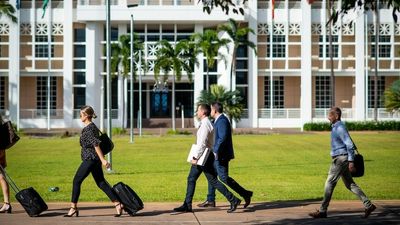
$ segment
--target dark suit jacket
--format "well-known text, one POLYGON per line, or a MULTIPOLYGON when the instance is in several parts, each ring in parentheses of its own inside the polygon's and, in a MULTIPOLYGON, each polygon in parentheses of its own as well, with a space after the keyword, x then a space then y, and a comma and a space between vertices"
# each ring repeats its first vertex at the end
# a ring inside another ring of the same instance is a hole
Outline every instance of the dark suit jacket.
POLYGON ((231 125, 228 119, 225 115, 222 114, 217 120, 214 124, 214 134, 215 138, 214 142, 214 146, 213 150, 217 155, 219 161, 228 161, 234 158, 234 153, 232 141, 232 130, 231 125))

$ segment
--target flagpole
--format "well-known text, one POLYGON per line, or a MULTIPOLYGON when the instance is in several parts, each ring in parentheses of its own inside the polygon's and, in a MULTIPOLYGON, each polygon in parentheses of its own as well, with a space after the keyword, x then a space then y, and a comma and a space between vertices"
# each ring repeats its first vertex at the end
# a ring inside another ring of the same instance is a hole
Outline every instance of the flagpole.
POLYGON ((47 129, 50 130, 50 126, 51 106, 51 83, 50 79, 51 77, 50 73, 51 65, 51 40, 52 26, 51 19, 52 14, 51 9, 51 0, 50 0, 47 2, 47 6, 50 2, 48 18, 48 62, 47 81, 47 129))
POLYGON ((271 10, 272 8, 271 15, 271 20, 270 39, 270 129, 273 129, 273 60, 272 62, 273 56, 273 41, 274 23, 274 16, 275 0, 271 0, 271 10))
MULTIPOLYGON (((111 104, 111 72, 110 67, 111 59, 110 61, 111 53, 111 32, 110 11, 110 0, 106 0, 106 53, 106 57, 107 83, 107 88, 106 86, 107 92, 107 132, 110 138, 111 140, 112 138, 112 131, 111 104)), ((112 170, 112 154, 110 151, 107 155, 108 162, 110 163, 110 167, 107 169, 110 173, 112 170)))

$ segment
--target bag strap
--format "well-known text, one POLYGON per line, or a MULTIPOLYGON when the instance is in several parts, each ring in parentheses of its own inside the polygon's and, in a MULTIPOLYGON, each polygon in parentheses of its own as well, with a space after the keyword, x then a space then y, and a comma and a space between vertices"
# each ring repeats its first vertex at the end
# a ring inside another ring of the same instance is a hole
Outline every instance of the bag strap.
POLYGON ((0 169, 2 173, 5 177, 5 178, 15 193, 21 192, 20 191, 20 189, 18 187, 8 174, 2 166, 0 164, 0 169))

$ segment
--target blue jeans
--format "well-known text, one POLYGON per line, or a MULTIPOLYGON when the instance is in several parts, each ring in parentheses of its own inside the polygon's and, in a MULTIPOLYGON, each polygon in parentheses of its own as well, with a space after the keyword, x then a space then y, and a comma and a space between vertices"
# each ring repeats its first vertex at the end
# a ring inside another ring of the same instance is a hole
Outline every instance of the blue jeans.
POLYGON ((216 171, 214 170, 213 165, 214 158, 212 154, 210 154, 205 165, 206 166, 202 166, 192 165, 187 179, 187 188, 185 200, 185 204, 189 206, 193 205, 192 204, 192 200, 195 192, 196 182, 196 181, 203 171, 209 183, 212 186, 225 196, 228 201, 231 202, 235 201, 238 199, 218 180, 216 171))
MULTIPOLYGON (((229 177, 229 161, 223 161, 215 160, 213 164, 216 171, 221 182, 222 182, 228 186, 237 193, 244 198, 248 197, 251 193, 251 192, 243 188, 240 184, 236 182, 233 178, 229 177)), ((215 189, 209 182, 208 184, 208 190, 207 201, 215 201, 215 189)))
POLYGON ((364 207, 367 208, 371 207, 371 202, 364 193, 357 185, 354 181, 352 177, 348 168, 349 164, 347 160, 347 156, 339 156, 334 158, 331 165, 327 179, 325 185, 325 191, 323 201, 320 208, 320 212, 326 212, 333 193, 335 187, 340 177, 343 181, 347 189, 348 189, 356 195, 357 195, 359 199, 363 202, 364 207))

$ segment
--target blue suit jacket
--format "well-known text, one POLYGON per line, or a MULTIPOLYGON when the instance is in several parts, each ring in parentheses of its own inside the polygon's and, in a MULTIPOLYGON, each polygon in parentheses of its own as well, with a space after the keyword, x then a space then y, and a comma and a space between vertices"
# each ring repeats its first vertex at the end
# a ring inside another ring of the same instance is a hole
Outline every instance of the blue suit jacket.
POLYGON ((217 154, 218 161, 228 161, 234 158, 234 153, 232 141, 232 132, 231 125, 228 119, 225 115, 222 114, 217 120, 214 124, 214 134, 215 136, 213 152, 217 154))

